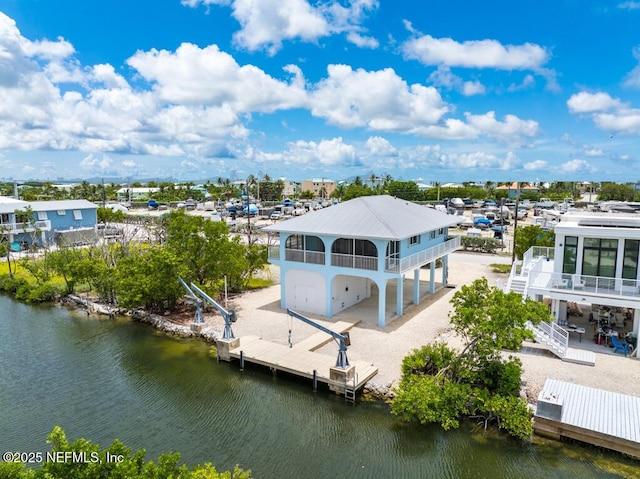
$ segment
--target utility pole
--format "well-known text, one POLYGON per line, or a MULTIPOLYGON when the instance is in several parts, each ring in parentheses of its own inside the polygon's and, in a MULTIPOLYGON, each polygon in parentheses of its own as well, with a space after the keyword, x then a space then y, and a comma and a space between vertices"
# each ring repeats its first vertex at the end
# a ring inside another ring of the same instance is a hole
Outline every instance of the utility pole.
POLYGON ((515 250, 516 242, 516 235, 518 215, 518 209, 520 193, 520 187, 519 182, 516 182, 516 192, 515 213, 514 224, 513 235, 512 258, 512 265, 515 261, 516 254, 515 250))

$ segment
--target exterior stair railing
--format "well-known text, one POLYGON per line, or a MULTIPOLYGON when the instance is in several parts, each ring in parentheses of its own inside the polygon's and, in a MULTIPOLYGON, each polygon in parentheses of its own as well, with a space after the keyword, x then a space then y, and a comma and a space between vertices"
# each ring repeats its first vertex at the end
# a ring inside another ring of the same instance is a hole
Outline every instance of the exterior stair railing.
POLYGON ((566 354, 568 347, 569 333, 554 322, 550 323, 542 322, 535 326, 530 322, 526 323, 535 336, 536 342, 544 345, 552 352, 562 359, 566 354))

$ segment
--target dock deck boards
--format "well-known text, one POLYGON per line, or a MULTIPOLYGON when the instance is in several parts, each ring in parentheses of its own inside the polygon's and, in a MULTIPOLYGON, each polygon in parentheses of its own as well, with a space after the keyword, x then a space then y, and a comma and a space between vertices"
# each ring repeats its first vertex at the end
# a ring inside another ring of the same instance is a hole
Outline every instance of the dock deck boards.
MULTIPOLYGON (((301 349, 309 351, 315 351, 333 340, 333 338, 327 333, 321 331, 301 341, 294 343, 292 347, 295 349, 301 349)), ((330 329, 338 333, 345 333, 354 327, 360 320, 354 320, 352 321, 340 321, 332 324, 330 329)))
MULTIPOLYGON (((294 348, 264 340, 256 336, 245 336, 240 339, 239 347, 229 350, 231 358, 240 359, 241 352, 245 362, 257 364, 305 378, 312 379, 314 370, 317 372, 317 381, 332 385, 339 386, 343 385, 330 378, 330 368, 335 366, 337 355, 337 348, 335 357, 307 350, 302 347, 294 348)), ((364 361, 350 361, 350 365, 355 366, 356 379, 355 384, 355 390, 359 389, 378 373, 378 368, 371 364, 364 361)))
POLYGON ((640 459, 640 398, 588 387, 552 379, 547 379, 543 389, 543 393, 554 394, 562 400, 561 420, 557 421, 535 415, 535 428, 547 432, 579 440, 625 453, 640 459))

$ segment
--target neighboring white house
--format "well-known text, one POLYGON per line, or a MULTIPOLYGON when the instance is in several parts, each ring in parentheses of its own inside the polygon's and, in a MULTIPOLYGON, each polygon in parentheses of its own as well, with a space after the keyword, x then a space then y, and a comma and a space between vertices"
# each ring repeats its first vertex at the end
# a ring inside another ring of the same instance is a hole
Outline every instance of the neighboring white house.
POLYGON ((122 202, 127 201, 137 201, 150 199, 154 193, 157 193, 160 189, 156 187, 123 187, 117 191, 117 195, 118 201, 122 202))
POLYGON ((640 272, 638 266, 640 251, 640 215, 634 214, 597 213, 572 211, 563 215, 555 227, 555 248, 532 247, 514 266, 506 287, 507 291, 517 291, 541 301, 546 297, 551 299, 551 311, 560 325, 565 323, 567 316, 567 303, 572 302, 604 306, 612 308, 627 308, 633 310, 633 333, 637 339, 640 332, 640 272))
POLYGON ((448 254, 460 247, 460 237, 448 238, 448 227, 457 224, 459 218, 403 200, 384 195, 361 197, 263 228, 266 232, 279 233, 280 245, 269 248, 269 261, 280 266, 281 290, 281 307, 320 314, 329 317, 372 296, 378 296, 378 326, 383 327, 386 322, 386 289, 395 290, 397 316, 402 316, 405 275, 413 272, 413 304, 420 302, 420 268, 430 264, 429 294, 435 294, 435 261, 442 258, 442 285, 447 285, 448 254))

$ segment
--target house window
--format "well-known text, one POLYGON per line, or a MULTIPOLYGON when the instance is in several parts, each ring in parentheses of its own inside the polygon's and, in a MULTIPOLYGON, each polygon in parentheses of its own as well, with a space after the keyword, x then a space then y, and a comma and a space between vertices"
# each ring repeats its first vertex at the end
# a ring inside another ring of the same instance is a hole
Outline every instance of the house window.
POLYGON ((421 236, 417 235, 409 238, 409 244, 410 246, 419 244, 420 242, 420 237, 421 236))
POLYGON ((44 221, 48 220, 47 212, 45 211, 41 211, 37 212, 37 219, 40 221, 44 221))
POLYGON ((436 232, 435 230, 430 232, 430 239, 432 240, 436 238, 436 232))
POLYGON ((572 274, 576 273, 577 250, 578 244, 578 238, 571 236, 567 236, 564 241, 563 266, 563 273, 572 274))
POLYGON ((618 239, 585 238, 584 242, 583 257, 582 274, 592 276, 615 277, 615 271, 617 255, 618 239))
POLYGON ((2 213, 4 214, 0 214, 0 224, 9 224, 10 222, 9 214, 7 213, 2 213))
POLYGON ((82 214, 81 210, 73 210, 74 219, 77 220, 82 220, 82 214))
POLYGON ((66 210, 58 210, 57 212, 58 216, 65 216, 66 214, 66 210))
POLYGON ((635 280, 637 279, 638 265, 638 257, 640 245, 640 240, 625 240, 624 249, 623 271, 622 278, 635 280))
POLYGON ((445 228, 440 228, 438 231, 438 235, 441 236, 445 234, 445 228))

